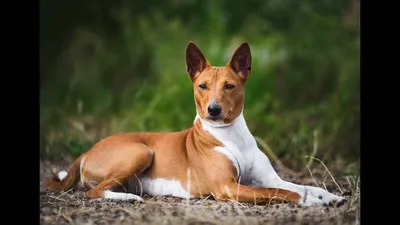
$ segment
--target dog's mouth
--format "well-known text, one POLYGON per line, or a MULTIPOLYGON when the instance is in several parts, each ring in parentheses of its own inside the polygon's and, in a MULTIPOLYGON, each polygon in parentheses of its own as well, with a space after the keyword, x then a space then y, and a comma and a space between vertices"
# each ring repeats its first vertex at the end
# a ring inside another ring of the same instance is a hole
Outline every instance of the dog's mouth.
POLYGON ((215 122, 215 121, 222 120, 222 116, 221 115, 215 116, 208 115, 207 118, 209 120, 211 120, 215 122))

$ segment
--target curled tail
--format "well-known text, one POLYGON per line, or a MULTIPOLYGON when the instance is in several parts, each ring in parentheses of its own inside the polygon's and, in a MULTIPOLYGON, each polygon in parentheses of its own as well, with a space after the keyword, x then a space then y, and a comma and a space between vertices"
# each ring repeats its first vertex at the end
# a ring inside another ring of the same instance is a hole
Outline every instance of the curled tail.
POLYGON ((59 172, 58 174, 52 177, 47 179, 44 183, 44 187, 50 190, 54 191, 58 191, 62 190, 65 191, 69 189, 75 185, 78 181, 80 176, 80 166, 83 155, 82 155, 77 159, 75 160, 68 172, 64 171, 59 172))

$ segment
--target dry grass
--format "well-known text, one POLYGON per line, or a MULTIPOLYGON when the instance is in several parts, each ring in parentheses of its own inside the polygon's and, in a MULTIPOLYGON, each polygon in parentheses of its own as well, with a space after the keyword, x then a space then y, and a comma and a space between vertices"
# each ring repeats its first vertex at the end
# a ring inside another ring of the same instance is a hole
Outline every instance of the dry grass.
MULTIPOLYGON (((359 201, 360 197, 358 176, 354 176, 336 180, 347 199, 346 203, 339 206, 298 207, 291 204, 259 205, 234 202, 221 203, 216 201, 210 196, 200 199, 182 199, 171 197, 143 196, 145 203, 131 202, 133 203, 108 200, 90 200, 86 199, 82 190, 70 190, 64 193, 50 192, 40 186, 41 211, 40 216, 41 224, 172 224, 222 224, 307 224, 359 224, 359 201)), ((41 182, 55 171, 68 168, 70 161, 61 161, 57 162, 41 161, 41 182)), ((283 170, 277 170, 284 180, 311 185, 314 181, 306 174, 295 176, 283 170)), ((340 195, 339 188, 326 178, 324 182, 327 189, 340 195)), ((321 179, 326 171, 314 169, 313 175, 316 183, 321 179)))

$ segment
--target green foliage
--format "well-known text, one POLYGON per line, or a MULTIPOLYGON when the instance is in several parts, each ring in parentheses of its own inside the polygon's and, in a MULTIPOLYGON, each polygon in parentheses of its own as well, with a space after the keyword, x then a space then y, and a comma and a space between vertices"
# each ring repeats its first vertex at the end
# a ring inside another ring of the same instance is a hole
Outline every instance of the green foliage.
POLYGON ((128 131, 175 131, 185 129, 192 124, 195 114, 192 85, 185 71, 184 52, 189 39, 195 41, 212 65, 224 65, 241 42, 248 41, 251 47, 253 58, 253 72, 246 86, 245 116, 252 133, 267 141, 277 155, 292 162, 292 166, 302 166, 306 161, 304 156, 312 154, 315 143, 314 133, 318 132, 316 156, 328 161, 337 156, 349 161, 358 160, 359 150, 359 53, 358 6, 356 1, 310 1, 273 0, 267 1, 231 1, 227 0, 211 1, 190 0, 148 1, 56 1, 43 0, 41 6, 41 81, 40 98, 41 152, 43 156, 58 155, 64 152, 78 154, 103 137, 114 133, 128 131))

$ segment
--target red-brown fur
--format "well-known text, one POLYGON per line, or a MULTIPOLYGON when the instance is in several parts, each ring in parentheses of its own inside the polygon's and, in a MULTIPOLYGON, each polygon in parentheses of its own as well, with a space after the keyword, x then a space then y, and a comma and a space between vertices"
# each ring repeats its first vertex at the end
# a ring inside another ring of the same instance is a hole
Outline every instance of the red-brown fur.
MULTIPOLYGON (((237 172, 231 161, 222 154, 212 149, 222 145, 219 141, 202 129, 201 122, 197 119, 191 128, 178 132, 140 133, 123 133, 110 136, 101 140, 87 152, 83 154, 74 162, 65 179, 61 182, 56 178, 51 178, 45 181, 44 186, 51 190, 68 190, 80 180, 86 183, 99 183, 94 187, 85 193, 88 198, 102 198, 104 191, 118 186, 133 176, 143 173, 150 178, 156 178, 175 179, 181 181, 182 187, 186 187, 188 182, 187 169, 191 170, 190 189, 190 194, 199 197, 213 195, 216 200, 221 201, 233 200, 243 202, 271 203, 286 201, 298 203, 301 195, 287 190, 272 188, 255 188, 247 186, 239 185, 236 179, 237 172), (81 159, 85 160, 80 171, 81 159)), ((207 120, 207 106, 212 99, 216 100, 222 107, 221 122, 230 123, 241 113, 244 100, 244 87, 251 70, 251 58, 250 49, 247 43, 243 43, 235 52, 233 56, 226 66, 220 67, 214 67, 210 65, 196 45, 190 42, 187 48, 186 55, 187 71, 193 83, 196 109, 200 117, 207 120), (197 88, 201 84, 207 84, 207 90, 197 88), (235 87, 228 90, 224 87, 228 83, 235 87)))

